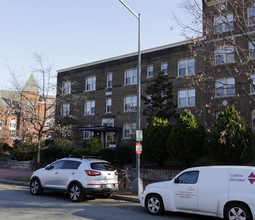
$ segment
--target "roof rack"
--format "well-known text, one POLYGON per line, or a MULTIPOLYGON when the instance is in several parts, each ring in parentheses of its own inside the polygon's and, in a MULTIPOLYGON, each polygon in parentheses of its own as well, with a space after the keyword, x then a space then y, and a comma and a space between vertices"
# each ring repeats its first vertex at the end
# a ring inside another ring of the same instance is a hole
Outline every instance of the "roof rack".
POLYGON ((68 158, 79 158, 82 159, 80 160, 89 158, 92 159, 98 159, 102 160, 102 157, 100 156, 94 156, 80 155, 69 155, 68 158))

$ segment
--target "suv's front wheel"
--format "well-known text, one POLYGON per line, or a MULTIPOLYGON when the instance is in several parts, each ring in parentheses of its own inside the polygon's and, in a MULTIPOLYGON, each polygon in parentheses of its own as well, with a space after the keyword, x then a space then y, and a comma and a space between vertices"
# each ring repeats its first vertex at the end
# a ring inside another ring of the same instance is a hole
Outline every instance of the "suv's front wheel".
POLYGON ((39 195, 42 191, 40 181, 36 178, 35 178, 31 180, 30 183, 30 191, 32 195, 39 195))
POLYGON ((76 183, 72 184, 69 188, 69 197, 72 202, 77 202, 82 200, 84 195, 83 194, 82 188, 79 184, 76 183))

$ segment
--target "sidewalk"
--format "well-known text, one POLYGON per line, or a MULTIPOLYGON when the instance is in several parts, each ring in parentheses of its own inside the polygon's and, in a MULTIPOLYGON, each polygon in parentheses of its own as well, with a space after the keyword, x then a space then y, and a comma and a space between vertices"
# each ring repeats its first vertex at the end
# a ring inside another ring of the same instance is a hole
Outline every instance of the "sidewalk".
MULTIPOLYGON (((0 168, 0 183, 10 184, 15 185, 29 186, 29 183, 25 182, 17 181, 14 180, 16 179, 23 179, 30 178, 33 172, 34 171, 27 171, 11 169, 0 168)), ((137 195, 133 195, 131 190, 126 188, 127 189, 124 189, 124 185, 122 181, 119 187, 119 191, 114 193, 113 192, 112 198, 118 200, 122 200, 134 202, 138 202, 139 204, 139 200, 137 195)), ((150 183, 154 182, 152 181, 143 181, 144 188, 150 183)))

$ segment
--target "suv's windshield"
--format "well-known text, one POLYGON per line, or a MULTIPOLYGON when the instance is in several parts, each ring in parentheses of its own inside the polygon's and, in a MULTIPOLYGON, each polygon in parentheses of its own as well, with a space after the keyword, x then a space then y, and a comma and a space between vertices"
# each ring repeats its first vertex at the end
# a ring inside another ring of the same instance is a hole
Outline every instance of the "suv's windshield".
POLYGON ((116 169, 109 163, 103 162, 97 162, 95 163, 91 163, 90 165, 92 169, 103 171, 112 171, 116 169))

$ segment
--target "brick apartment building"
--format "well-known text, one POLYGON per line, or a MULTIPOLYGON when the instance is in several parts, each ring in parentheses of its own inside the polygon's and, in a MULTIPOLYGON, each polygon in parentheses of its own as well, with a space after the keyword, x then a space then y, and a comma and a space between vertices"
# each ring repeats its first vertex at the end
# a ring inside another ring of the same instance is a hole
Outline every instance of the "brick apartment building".
MULTIPOLYGON (((143 95, 147 86, 154 82, 159 71, 163 71, 169 80, 173 82, 173 90, 174 100, 177 105, 177 112, 181 113, 188 108, 195 116, 200 123, 209 128, 214 124, 218 114, 228 106, 234 105, 250 126, 253 126, 253 119, 255 115, 254 97, 255 93, 255 88, 252 83, 255 78, 253 74, 253 62, 255 47, 248 39, 247 32, 252 32, 255 21, 255 10, 253 4, 243 4, 246 8, 243 18, 239 23, 245 26, 241 29, 234 18, 239 13, 239 9, 234 10, 232 2, 238 5, 238 0, 209 0, 203 2, 204 25, 204 35, 197 47, 191 51, 190 46, 193 41, 185 41, 146 50, 142 51, 141 64, 141 89, 143 95), (244 65, 241 65, 240 50, 248 56, 243 62, 247 68, 243 70, 244 65), (238 44, 243 47, 238 48, 234 45, 238 44), (243 30, 246 30, 246 35, 243 35, 243 30)), ((59 70, 57 84, 58 90, 56 104, 56 123, 63 125, 73 125, 76 134, 72 137, 76 144, 81 144, 86 138, 97 137, 104 141, 106 147, 111 146, 131 140, 136 128, 137 86, 137 52, 121 56, 59 70)), ((146 126, 146 120, 142 115, 141 122, 142 129, 146 126)), ((142 102, 141 112, 145 109, 142 102)))
POLYGON ((37 132, 34 125, 36 120, 43 120, 43 114, 46 112, 49 116, 52 115, 52 117, 48 117, 46 124, 45 129, 48 129, 53 126, 55 121, 54 117, 55 107, 55 96, 48 96, 45 104, 45 102, 40 95, 39 89, 37 84, 34 78, 33 74, 31 74, 25 85, 24 89, 21 91, 4 90, 0 90, 0 141, 4 143, 8 143, 11 147, 13 144, 13 140, 17 138, 28 141, 35 141, 37 132), (47 109, 47 111, 44 110, 47 109))
MULTIPOLYGON (((137 53, 125 55, 65 69, 58 71, 58 81, 57 86, 59 89, 57 94, 56 113, 56 117, 57 123, 72 123, 77 130, 74 139, 76 144, 80 144, 86 139, 95 136, 105 140, 106 146, 115 146, 116 143, 128 141, 132 138, 136 128, 137 88, 137 53), (83 127, 85 131, 77 131, 83 127)), ((168 79, 173 81, 173 89, 175 102, 178 103, 178 111, 182 112, 185 108, 189 108, 197 117, 200 121, 204 121, 205 117, 203 113, 198 111, 205 105, 202 90, 202 85, 190 83, 196 80, 196 73, 204 70, 204 64, 200 62, 201 58, 192 56, 191 52, 187 46, 188 42, 185 41, 143 51, 142 50, 141 63, 141 89, 143 94, 147 86, 154 82, 156 76, 162 70, 168 77, 168 79), (178 102, 178 93, 180 97, 178 102)), ((141 127, 145 127, 146 123, 145 118, 141 117, 141 127)), ((142 104, 141 113, 145 107, 142 104)))

